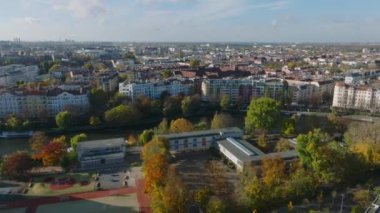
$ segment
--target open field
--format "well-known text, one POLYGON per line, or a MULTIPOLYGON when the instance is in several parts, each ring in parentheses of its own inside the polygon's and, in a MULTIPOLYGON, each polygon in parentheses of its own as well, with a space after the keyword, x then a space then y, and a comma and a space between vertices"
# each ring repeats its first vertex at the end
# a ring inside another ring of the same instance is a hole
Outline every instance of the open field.
POLYGON ((213 156, 208 152, 201 152, 197 153, 185 153, 180 155, 177 160, 175 164, 176 168, 185 184, 189 187, 190 190, 194 190, 205 187, 209 187, 217 195, 223 197, 234 196, 235 188, 241 185, 237 172, 234 170, 229 168, 219 160, 212 160, 213 156))
POLYGON ((88 213, 117 213, 121 212, 126 213, 130 213, 139 212, 139 205, 137 199, 136 194, 132 194, 128 195, 119 195, 111 196, 100 198, 85 200, 76 201, 59 203, 43 205, 39 206, 36 213, 52 213, 50 212, 59 213, 75 212, 88 213))

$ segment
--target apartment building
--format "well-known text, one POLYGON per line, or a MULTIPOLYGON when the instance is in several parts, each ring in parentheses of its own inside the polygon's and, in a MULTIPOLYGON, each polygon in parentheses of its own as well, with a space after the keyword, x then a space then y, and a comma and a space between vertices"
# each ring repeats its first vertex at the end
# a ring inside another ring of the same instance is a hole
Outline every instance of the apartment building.
POLYGON ((16 84, 18 82, 31 82, 35 81, 35 77, 37 77, 39 73, 39 69, 38 66, 32 65, 34 66, 28 66, 17 64, 11 64, 13 65, 1 66, 0 69, 0 86, 12 86, 16 84))
POLYGON ((202 83, 201 89, 202 93, 202 99, 206 101, 216 102, 220 100, 223 96, 228 96, 231 103, 236 103, 239 98, 245 104, 249 103, 252 98, 259 97, 263 96, 267 91, 271 97, 275 99, 279 99, 284 89, 284 85, 282 80, 278 79, 254 79, 250 77, 250 78, 233 79, 229 78, 219 79, 204 79, 202 83))
POLYGON ((191 80, 170 79, 166 81, 150 82, 124 82, 119 84, 119 93, 123 94, 128 97, 133 101, 140 96, 145 96, 151 99, 159 99, 163 92, 167 92, 173 96, 182 94, 185 95, 189 95, 193 92, 194 82, 191 80))
POLYGON ((0 118, 5 118, 13 114, 25 118, 38 118, 43 116, 46 117, 53 117, 60 112, 65 110, 69 110, 76 115, 81 115, 88 112, 89 106, 88 92, 81 89, 79 90, 65 91, 56 87, 55 89, 45 90, 23 90, 9 91, 7 90, 0 93, 0 118))
POLYGON ((343 82, 338 82, 335 86, 333 100, 333 107, 348 109, 367 110, 373 112, 380 111, 380 82, 371 82, 370 84, 356 85, 348 85, 343 82))
POLYGON ((315 100, 315 101, 319 102, 323 101, 323 94, 327 94, 332 97, 334 93, 334 87, 335 85, 333 80, 328 80, 324 79, 322 80, 305 81, 297 80, 286 80, 288 84, 291 96, 292 104, 298 105, 299 104, 309 104, 313 98, 318 99, 320 100, 315 100))

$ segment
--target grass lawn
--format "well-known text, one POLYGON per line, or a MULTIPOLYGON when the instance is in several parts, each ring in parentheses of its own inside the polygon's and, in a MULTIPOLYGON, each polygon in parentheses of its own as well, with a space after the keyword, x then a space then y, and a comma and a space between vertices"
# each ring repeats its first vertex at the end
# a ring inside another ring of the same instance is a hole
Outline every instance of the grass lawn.
POLYGON ((80 192, 91 191, 94 189, 94 182, 92 179, 93 174, 85 173, 66 173, 68 174, 63 174, 44 176, 37 177, 33 178, 34 183, 33 185, 28 192, 27 195, 32 196, 54 196, 59 195, 76 193, 80 192), (56 179, 63 178, 68 176, 73 177, 76 181, 76 182, 72 187, 64 189, 56 190, 51 189, 50 186, 51 184, 44 181, 46 178, 53 177, 56 179), (81 186, 81 181, 87 181, 90 183, 87 185, 81 186))
POLYGON ((137 199, 136 194, 127 195, 111 196, 101 198, 86 200, 67 202, 53 204, 43 205, 38 207, 37 213, 52 213, 50 212, 59 213, 75 212, 88 213, 132 213, 139 212, 138 202, 137 199))

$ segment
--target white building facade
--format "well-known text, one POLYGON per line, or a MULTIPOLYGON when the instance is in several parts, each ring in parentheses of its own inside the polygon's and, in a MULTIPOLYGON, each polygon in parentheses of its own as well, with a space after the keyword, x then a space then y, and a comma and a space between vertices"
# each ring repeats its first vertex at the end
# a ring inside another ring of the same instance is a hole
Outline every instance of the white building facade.
POLYGON ((189 95, 193 92, 194 82, 190 80, 184 80, 172 79, 167 81, 153 82, 142 83, 134 82, 125 82, 119 84, 119 93, 123 94, 128 97, 133 101, 140 96, 145 96, 151 99, 159 99, 162 93, 167 91, 169 94, 174 96, 182 94, 185 95, 189 95))

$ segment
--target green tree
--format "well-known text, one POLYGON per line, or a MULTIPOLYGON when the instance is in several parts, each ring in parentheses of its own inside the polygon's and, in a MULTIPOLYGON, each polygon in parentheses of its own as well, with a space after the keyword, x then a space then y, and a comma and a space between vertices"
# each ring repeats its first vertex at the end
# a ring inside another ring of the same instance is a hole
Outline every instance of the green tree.
POLYGON ((162 73, 163 78, 166 79, 167 79, 173 76, 173 75, 172 71, 168 70, 164 70, 162 73))
POLYGON ((92 88, 90 92, 89 99, 91 106, 96 109, 103 109, 107 103, 108 99, 106 92, 103 89, 99 88, 92 88))
POLYGON ((214 129, 225 128, 230 127, 234 125, 233 119, 231 115, 226 113, 220 113, 220 114, 216 112, 211 122, 211 128, 214 129))
POLYGON ((170 96, 170 97, 165 98, 162 110, 164 116, 168 118, 173 118, 181 114, 182 109, 181 106, 181 98, 179 97, 170 96))
POLYGON ((296 123, 295 117, 291 116, 293 117, 286 119, 284 123, 283 122, 282 133, 285 135, 291 135, 295 133, 295 129, 296 123))
POLYGON ((99 117, 97 116, 91 116, 89 120, 89 124, 92 126, 99 126, 101 123, 101 121, 99 117))
POLYGON ((70 151, 72 152, 67 152, 62 158, 60 162, 60 165, 63 169, 68 170, 70 167, 71 166, 78 162, 78 155, 76 151, 70 151))
POLYGON ((60 69, 61 67, 60 63, 58 62, 56 63, 55 63, 49 68, 49 72, 55 71, 60 69))
POLYGON ((140 114, 137 109, 136 110, 133 106, 127 105, 120 105, 118 106, 113 108, 105 112, 105 119, 108 124, 114 126, 122 126, 128 124, 134 124, 139 121, 140 115, 140 114))
POLYGON ((141 144, 145 144, 151 140, 152 140, 152 139, 154 135, 154 131, 150 129, 146 130, 144 130, 139 136, 139 141, 141 144))
POLYGON ((229 109, 231 104, 230 101, 230 97, 227 95, 223 95, 220 101, 220 106, 222 110, 227 110, 229 109))
POLYGON ((136 57, 133 52, 128 51, 128 52, 124 54, 124 58, 127 60, 131 60, 135 61, 136 59, 136 57))
POLYGON ((192 68, 196 68, 200 66, 201 61, 196 59, 192 59, 191 61, 190 59, 189 66, 192 68))
POLYGON ((224 202, 218 198, 214 197, 216 198, 211 199, 208 204, 207 207, 207 213, 223 213, 227 211, 226 208, 225 202, 224 202))
POLYGON ((55 118, 56 122, 56 124, 60 129, 65 130, 70 127, 71 121, 71 113, 68 111, 63 111, 59 113, 58 113, 55 118))
POLYGON ((251 102, 248 109, 247 115, 245 119, 245 127, 247 131, 251 131, 254 129, 258 129, 269 130, 275 126, 278 121, 280 115, 279 104, 278 102, 270 98, 264 97, 260 98, 252 101, 251 102))
POLYGON ((77 149, 77 146, 79 142, 87 140, 87 135, 84 133, 80 133, 82 134, 78 134, 74 136, 70 139, 70 143, 71 147, 75 150, 77 149))
POLYGON ((160 123, 157 128, 157 132, 160 134, 163 134, 168 132, 169 128, 168 122, 166 118, 163 118, 163 119, 160 123))
POLYGON ((204 210, 205 210, 206 207, 210 199, 212 194, 210 189, 207 187, 202 187, 204 188, 197 189, 194 193, 194 200, 197 205, 204 210))
POLYGON ((12 131, 16 130, 21 129, 22 125, 22 121, 15 116, 16 115, 12 115, 10 116, 9 116, 6 122, 5 126, 7 130, 14 130, 12 131))
POLYGON ((257 140, 257 145, 261 148, 265 150, 267 147, 268 146, 266 136, 265 134, 261 134, 261 136, 260 134, 257 140))
POLYGON ((196 115, 200 108, 200 98, 197 96, 187 96, 182 100, 181 105, 182 112, 184 116, 191 116, 196 115))

